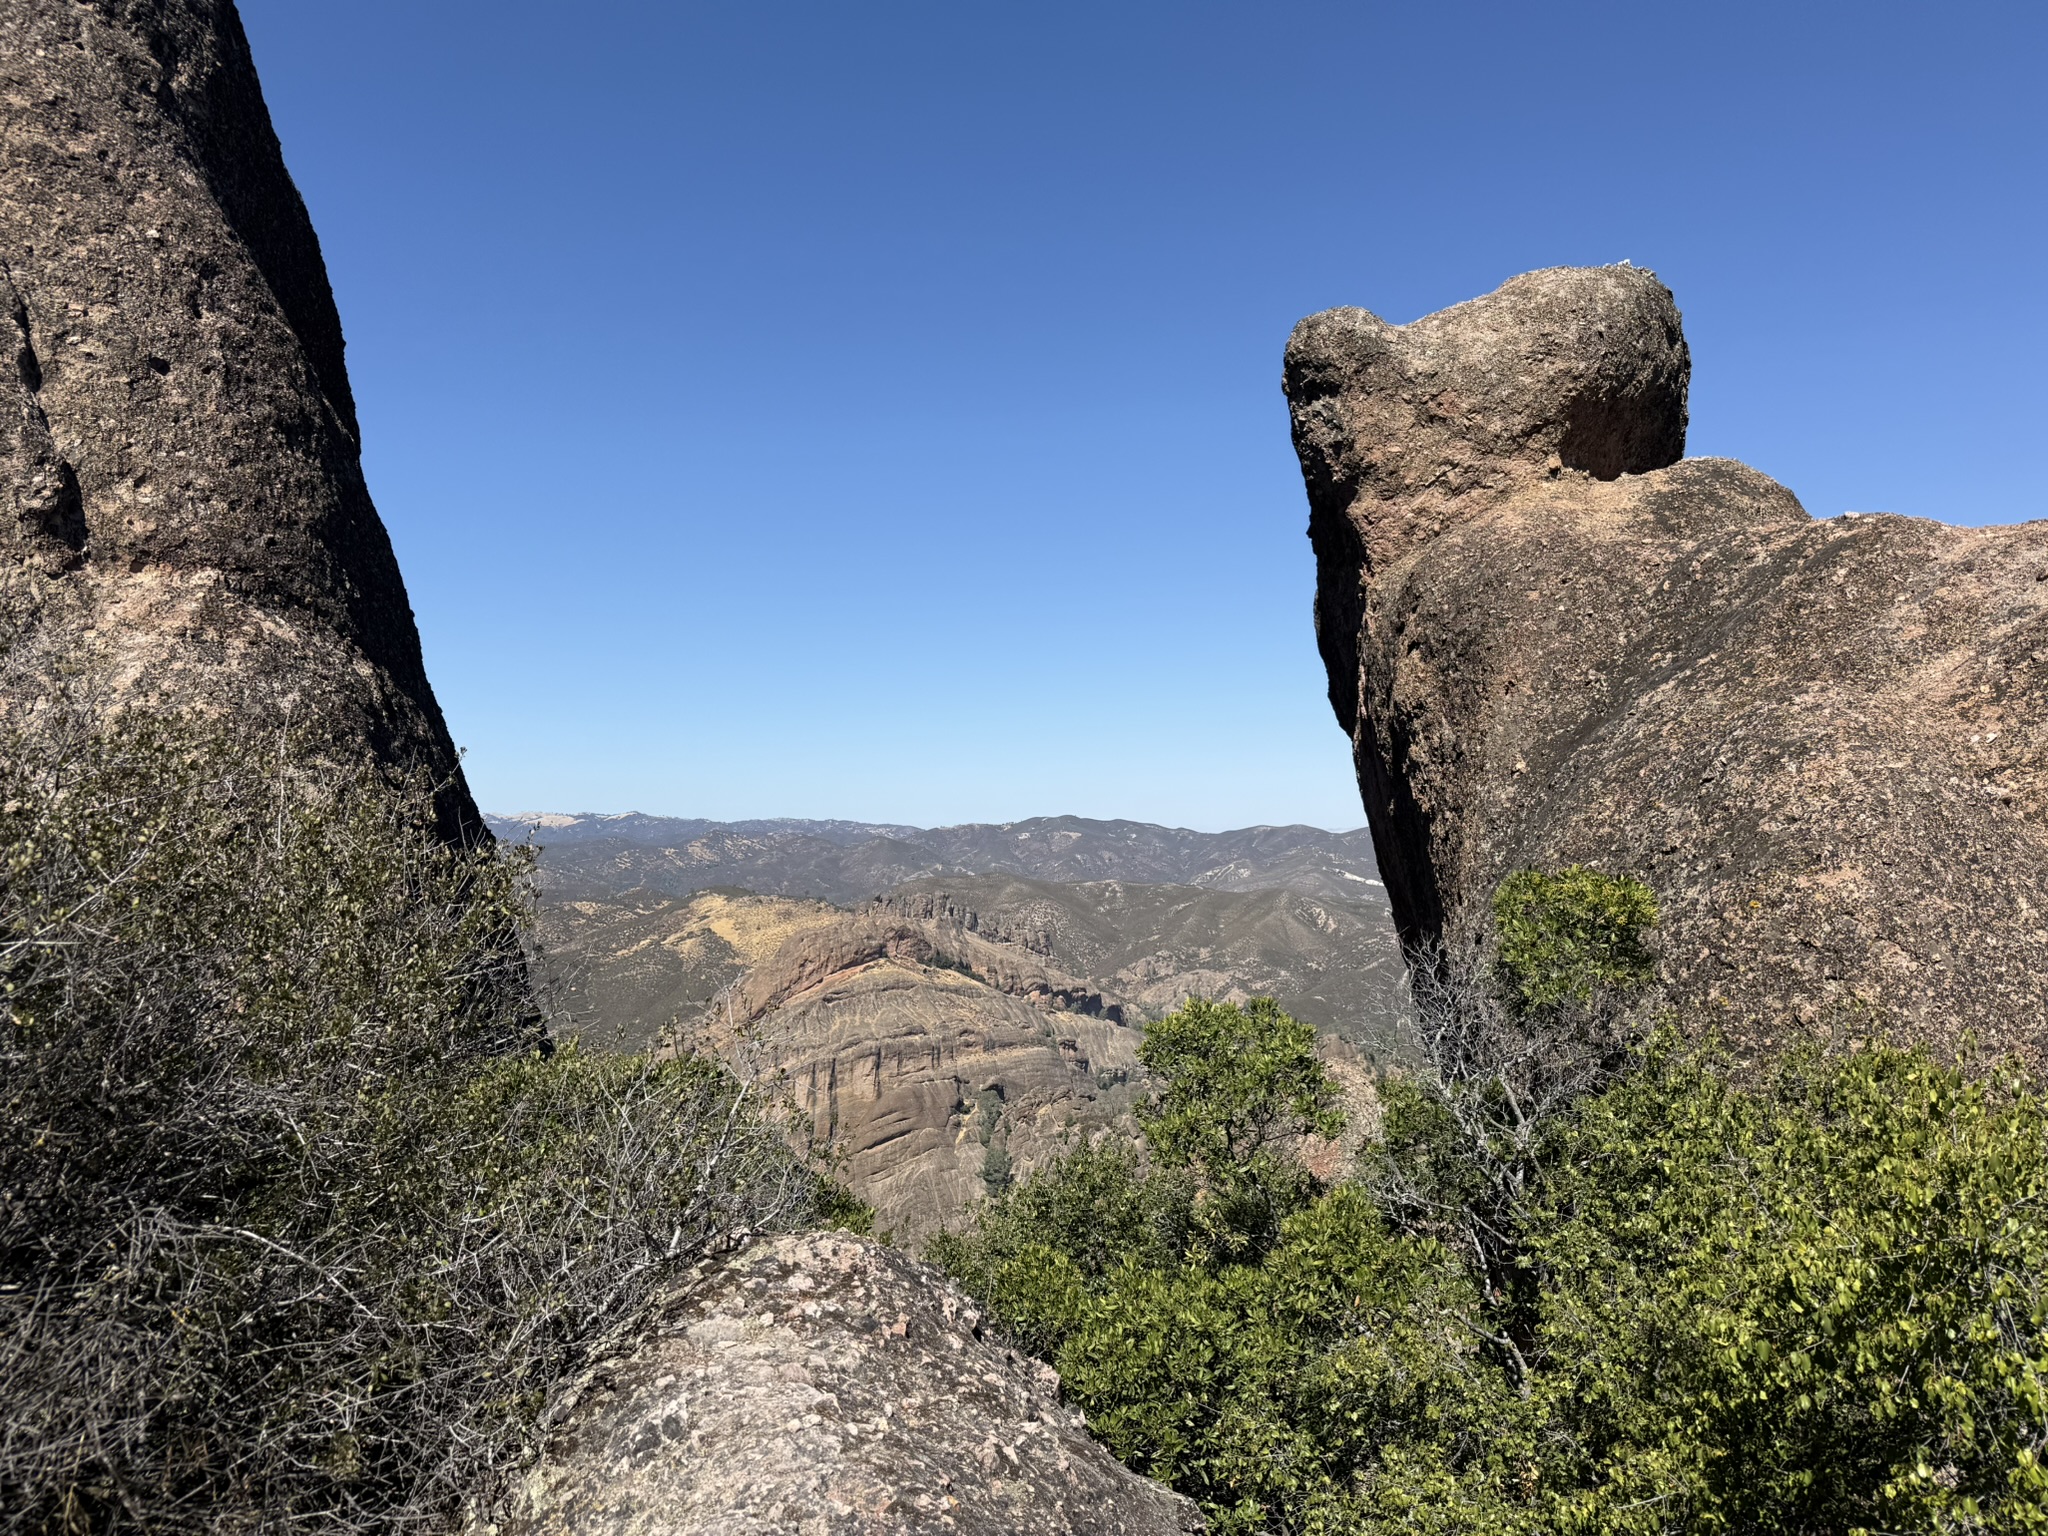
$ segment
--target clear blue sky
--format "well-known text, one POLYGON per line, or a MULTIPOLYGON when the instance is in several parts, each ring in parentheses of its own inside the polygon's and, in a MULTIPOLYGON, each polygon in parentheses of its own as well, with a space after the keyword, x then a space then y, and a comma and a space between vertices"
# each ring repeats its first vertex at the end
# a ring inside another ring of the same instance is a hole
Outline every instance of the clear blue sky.
POLYGON ((371 484, 399 550, 437 689, 487 807, 955 822, 1068 812, 1215 827, 1362 820, 1312 643, 1305 513, 1277 381, 1283 339, 1301 314, 1350 302, 1405 321, 1540 266, 1633 259, 1674 287, 1695 355, 1691 452, 1740 456, 1787 482, 1816 514, 1885 509, 1972 523, 2048 516, 2048 287, 2043 281, 2048 6, 2033 5, 1084 3, 532 3, 528 0, 243 0, 284 151, 320 230, 347 332, 371 484))

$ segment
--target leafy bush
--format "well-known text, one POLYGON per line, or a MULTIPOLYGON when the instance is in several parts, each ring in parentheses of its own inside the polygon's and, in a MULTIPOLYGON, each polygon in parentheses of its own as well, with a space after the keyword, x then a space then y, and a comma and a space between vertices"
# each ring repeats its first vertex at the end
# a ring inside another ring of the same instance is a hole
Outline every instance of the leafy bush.
POLYGON ((1462 1502, 1483 1498, 1490 1473, 1498 1473, 1516 1404, 1501 1375, 1475 1356, 1472 1340, 1477 1291, 1435 1243, 1391 1230, 1362 1188, 1343 1185, 1288 1216, 1273 1247, 1256 1263, 1156 1265, 1127 1261, 1083 1299, 1056 1360, 1067 1388, 1086 1409, 1092 1429, 1127 1463, 1198 1498, 1218 1533, 1354 1529, 1361 1486, 1384 1490, 1385 1512, 1404 1529, 1443 1498, 1437 1483, 1473 1485, 1462 1502))
POLYGON ((1248 1257, 1272 1241, 1283 1218, 1310 1198, 1314 1188, 1294 1152, 1307 1135, 1335 1136, 1344 1128, 1333 1085, 1314 1053, 1315 1029, 1286 1015, 1272 998, 1255 998, 1242 1007, 1192 997, 1182 1009, 1147 1028, 1138 1056, 1161 1086, 1136 1117, 1156 1164, 1183 1172, 1192 1192, 1186 1229, 1213 1257, 1248 1257))
POLYGON ((527 917, 524 855, 493 847, 451 848, 434 838, 428 788, 394 790, 369 773, 322 776, 294 766, 289 742, 135 719, 111 728, 58 700, 0 730, 0 1499, 12 1528, 51 1531, 397 1530, 446 1522, 489 1491, 539 1421, 551 1385, 587 1339, 623 1318, 652 1286, 739 1228, 784 1226, 829 1214, 836 1196, 794 1159, 745 1086, 706 1061, 654 1062, 541 1049, 516 939, 527 917))
POLYGON ((1584 866, 1570 866, 1554 874, 1528 869, 1504 879, 1493 897, 1497 975, 1521 1004, 1541 1008, 1591 996, 1596 990, 1637 988, 1652 979, 1655 963, 1644 939, 1658 919, 1654 896, 1640 881, 1603 874, 1584 866))
POLYGON ((1648 980, 1648 892, 1586 870, 1511 880, 1496 908, 1513 937, 1497 958, 1417 957, 1424 1070, 1383 1086, 1386 1138, 1364 1179, 1324 1190, 1303 1171, 1274 1176, 1286 1138, 1230 1136, 1249 1084, 1290 1084, 1316 1099, 1314 1062, 1300 1027, 1244 1028, 1202 1004, 1164 1025, 1171 1046, 1147 1056, 1165 1082, 1146 1115, 1147 1155, 1107 1146, 1077 1149, 985 1208, 975 1232, 943 1240, 936 1255, 1027 1345, 1053 1360, 1096 1431, 1125 1461, 1197 1497, 1219 1534, 2021 1531, 2048 1529, 2048 1099, 2016 1071, 1976 1072, 1889 1047, 1793 1059, 1769 1082, 1734 1083, 1708 1045, 1683 1045, 1670 1027, 1640 1031, 1620 989, 1648 980), (1219 1241, 1202 1208, 1241 1181, 1276 1193, 1274 1228, 1219 1241))
POLYGON ((1145 1175, 1135 1150, 1105 1141, 1076 1148, 985 1203, 975 1229, 965 1235, 941 1232, 927 1243, 926 1258, 948 1271, 988 1306, 993 1316, 1023 1347, 1051 1358, 1078 1322, 1088 1293, 1132 1255, 1149 1254, 1156 1265, 1177 1262, 1181 1245, 1175 1240, 1186 1224, 1184 1202, 1145 1175))
POLYGON ((1711 1062, 1664 1043, 1643 1072, 1587 1107, 1533 1240, 1556 1279, 1544 1311, 1545 1403, 1562 1439, 1583 1448, 1556 1489, 1560 1528, 1594 1531, 2021 1531, 2048 1528, 2048 1203, 2048 1106, 2034 1084, 2015 1074, 1977 1081, 1916 1051, 1872 1048, 1830 1061, 1802 1054, 1759 1089, 1737 1090, 1711 1062))

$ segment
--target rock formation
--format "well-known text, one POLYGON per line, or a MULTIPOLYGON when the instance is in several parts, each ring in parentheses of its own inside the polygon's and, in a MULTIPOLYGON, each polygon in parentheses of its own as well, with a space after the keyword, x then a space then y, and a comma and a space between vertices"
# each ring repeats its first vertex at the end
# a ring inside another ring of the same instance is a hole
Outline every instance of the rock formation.
POLYGON ((1120 1005, 1108 1003, 1084 980, 1052 968, 1039 953, 980 934, 965 919, 978 923, 977 914, 947 912, 943 903, 930 903, 930 915, 912 915, 881 899, 839 925, 810 928, 791 937, 770 965, 749 973, 738 992, 739 1005, 748 1019, 763 1017, 798 994, 812 990, 823 980, 874 962, 888 960, 964 974, 996 990, 1054 1011, 1104 1018, 1119 1026, 1124 1022, 1120 1005))
POLYGON ((1027 949, 1125 1007, 1129 1024, 1164 1015, 1196 993, 1235 1000, 1272 994, 1293 1014, 1385 1061, 1401 1053, 1409 1037, 1403 967, 1366 830, 1335 834, 1304 827, 1260 827, 1211 835, 1142 824, 1046 818, 999 827, 914 828, 814 822, 709 823, 630 815, 582 817, 550 814, 488 818, 501 836, 538 842, 546 969, 587 1040, 641 1048, 678 1016, 693 1017, 728 981, 767 959, 796 924, 824 927, 838 915, 821 902, 795 903, 790 893, 823 893, 849 907, 875 899, 912 920, 953 920, 974 936, 1027 949), (961 867, 889 887, 868 882, 928 864, 961 867), (1107 878, 1066 879, 1074 869, 1111 869, 1107 878), (1018 874, 1019 864, 1050 866, 1053 876, 1018 874))
POLYGON ((0 636, 32 696, 38 668, 93 659, 124 702, 289 717, 308 753, 360 757, 433 776, 448 832, 480 828, 421 659, 420 644, 391 546, 365 488, 340 324, 313 229, 284 164, 232 0, 3 0, 0 9, 0 331, 11 360, 0 426, 0 636))
POLYGON ((1140 1032, 1086 982, 1058 971, 1028 950, 991 942, 946 919, 915 920, 878 907, 826 925, 798 925, 774 957, 750 970, 682 1041, 722 1052, 747 1076, 787 1085, 805 1131, 833 1156, 838 1175, 877 1211, 877 1227, 906 1243, 962 1221, 977 1198, 1064 1147, 1068 1136, 1110 1129, 1129 1135, 1140 1032))
POLYGON ((1532 272, 1477 300, 1399 327, 1349 308, 1303 320, 1286 348, 1285 379, 1319 569, 1316 621, 1333 706, 1348 731, 1395 919, 1409 938, 1464 930, 1498 879, 1519 867, 1583 862, 1644 879, 1663 903, 1663 969, 1692 1020, 1715 1019, 1741 1043, 1769 1049, 1789 1030, 1865 1032, 1875 1023, 1937 1043, 1970 1029, 1989 1046, 2048 1056, 2048 734, 2048 523, 1974 530, 1892 515, 1812 520, 1789 491, 1739 462, 1683 459, 1689 359, 1673 297, 1649 272, 1619 267, 1532 272))
POLYGON ((550 1411, 557 1428, 543 1460, 527 1477, 500 1529, 505 1536, 856 1536, 907 1531, 951 1532, 963 1536, 1182 1536, 1204 1528, 1192 1503, 1126 1470, 1088 1436, 1079 1414, 1060 1405, 1052 1371, 983 1337, 977 1310, 936 1272, 876 1243, 829 1232, 762 1243, 670 1292, 652 1317, 595 1362, 550 1411))
POLYGON ((684 898, 629 888, 598 899, 544 900, 537 909, 538 975, 566 1029, 594 1048, 642 1051, 658 1045, 679 1024, 695 1020, 751 968, 768 962, 795 933, 842 922, 847 912, 823 902, 734 891, 702 891, 684 898))

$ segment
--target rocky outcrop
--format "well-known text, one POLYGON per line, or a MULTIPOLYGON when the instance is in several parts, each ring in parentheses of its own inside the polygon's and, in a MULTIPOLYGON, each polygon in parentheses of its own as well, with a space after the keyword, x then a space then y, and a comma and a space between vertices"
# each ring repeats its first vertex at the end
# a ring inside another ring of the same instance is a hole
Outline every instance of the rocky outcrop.
POLYGON ((1399 954, 1380 907, 1280 891, 1232 892, 1115 882, 1068 885, 992 875, 899 890, 852 914, 816 901, 719 890, 678 898, 635 889, 541 904, 539 972, 562 1032, 580 1035, 586 1047, 644 1049, 667 1037, 717 1050, 748 1075, 790 1088, 802 1123, 841 1156, 840 1172, 881 1211, 881 1227, 908 1241, 961 1219, 990 1186, 1027 1171, 1077 1133, 1131 1134, 1141 1024, 1181 1006, 1192 992, 1232 1000, 1268 994, 1370 1063, 1401 1062, 1411 1037, 1399 954))
POLYGON ((926 1531, 978 1536, 1182 1536, 1203 1529, 1192 1503, 1124 1469, 1087 1434, 1080 1414, 1060 1405, 1051 1371, 984 1336, 975 1307, 939 1274, 880 1244, 829 1232, 763 1243, 677 1287, 614 1351, 601 1355, 551 1410, 554 1435, 499 1527, 506 1536, 837 1536, 926 1531))
POLYGON ((1648 272, 1619 267, 1532 272, 1486 297, 1400 327, 1353 308, 1303 320, 1288 345, 1284 375, 1318 563, 1317 627, 1334 709, 1353 738, 1358 774, 1396 921, 1410 938, 1464 928, 1499 878, 1519 867, 1584 862, 1642 877, 1663 903, 1663 969, 1692 1020, 1716 1020, 1742 1044, 1768 1049, 1789 1030, 1867 1031, 1874 1017, 1936 1043, 1969 1029, 1988 1045, 2044 1056, 2048 1026, 2048 524, 1973 530, 1891 515, 1812 520, 1789 490, 1737 462, 1682 459, 1689 359, 1672 295, 1648 272))
POLYGON ((421 661, 420 644, 391 546, 365 487, 340 325, 313 228, 284 165, 232 0, 3 0, 0 22, 0 330, 7 356, 0 408, 0 635, 32 695, 38 670, 96 660, 122 702, 288 717, 305 748, 431 774, 450 833, 481 829, 421 661))
POLYGON ((697 1019, 752 967, 768 962, 795 933, 842 922, 847 913, 822 902, 733 891, 702 891, 688 897, 663 896, 643 890, 623 890, 599 899, 542 901, 537 908, 537 979, 548 995, 563 1032, 579 1036, 587 1047, 639 1051, 654 1047, 680 1024, 697 1019))
POLYGON ((959 972, 997 991, 1056 1012, 1106 1018, 1113 1024, 1123 1023, 1121 1006, 1107 1002, 1086 980, 1055 970, 1039 954, 979 933, 966 924, 973 913, 948 910, 949 903, 931 904, 929 916, 911 916, 908 909, 878 898, 866 911, 838 924, 807 929, 785 944, 771 963, 750 972, 736 995, 746 1018, 761 1018, 827 977, 877 961, 894 960, 917 966, 959 972))
POLYGON ((1071 1137, 1107 1130, 1130 1135, 1140 1032, 1085 982, 1055 970, 1032 952, 990 942, 953 921, 915 920, 878 909, 794 929, 777 954, 746 972, 676 1043, 720 1053, 746 1077, 785 1088, 802 1135, 830 1157, 836 1174, 877 1210, 877 1229, 910 1243, 965 1219, 976 1200, 1064 1148, 1071 1137))

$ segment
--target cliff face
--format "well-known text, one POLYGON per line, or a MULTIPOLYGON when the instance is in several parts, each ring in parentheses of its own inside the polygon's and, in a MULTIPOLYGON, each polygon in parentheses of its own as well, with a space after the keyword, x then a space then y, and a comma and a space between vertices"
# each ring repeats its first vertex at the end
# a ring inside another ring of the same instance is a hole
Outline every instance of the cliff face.
POLYGON ((1663 967, 1677 997, 1748 1045, 1768 1050, 1789 1030, 1864 1031, 1874 1013, 1910 1035, 1942 1043, 1969 1029, 1990 1046, 2048 1055, 2048 736, 2048 524, 1973 530, 1889 515, 1814 522, 1787 489, 1737 462, 1682 459, 1689 360, 1672 296, 1646 271, 1609 267, 1532 272, 1486 297, 1400 327, 1351 308, 1303 320, 1288 345, 1284 375, 1318 560, 1317 626, 1334 708, 1348 731, 1396 922, 1409 938, 1464 930, 1499 879, 1519 867, 1584 862, 1640 877, 1663 903, 1663 967))
POLYGON ((285 168, 232 0, 0 0, 0 335, 12 364, 0 370, 0 538, 0 624, 32 692, 37 669, 92 658, 126 703, 289 715, 306 748, 423 770, 446 784, 440 810, 450 833, 481 828, 422 664, 418 635, 389 541, 364 485, 340 325, 315 234, 285 168))
POLYGON ((908 1244, 961 1221, 1005 1167, 1017 1177, 1066 1147, 1068 1135, 1103 1130, 1129 1136, 1140 1032, 1085 981, 1054 969, 1032 951, 987 940, 946 915, 914 919, 878 905, 831 923, 797 926, 775 954, 747 972, 687 1039, 724 1053, 747 1074, 782 1083, 849 1186, 877 1210, 877 1228, 908 1244))

